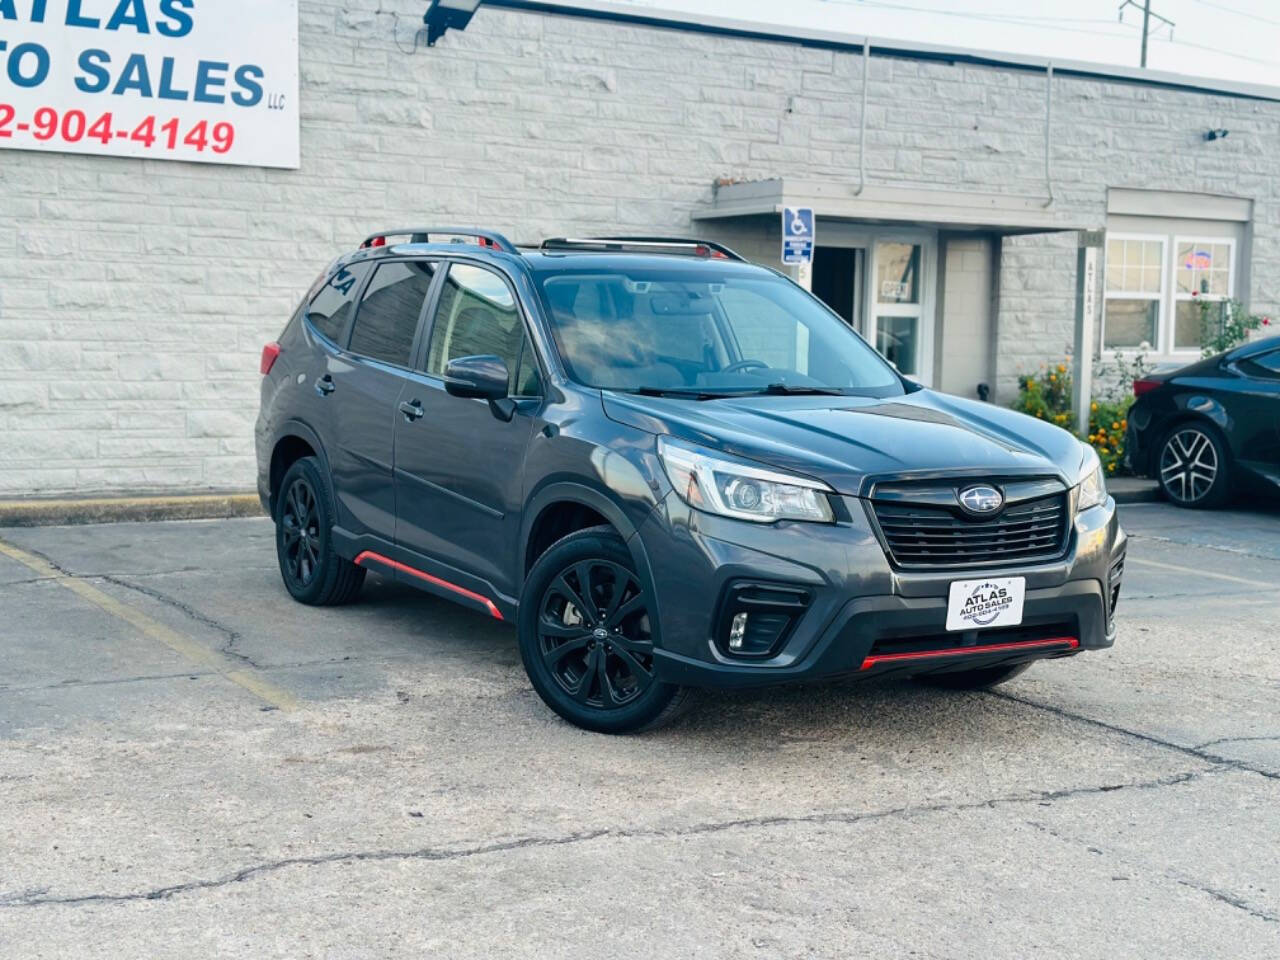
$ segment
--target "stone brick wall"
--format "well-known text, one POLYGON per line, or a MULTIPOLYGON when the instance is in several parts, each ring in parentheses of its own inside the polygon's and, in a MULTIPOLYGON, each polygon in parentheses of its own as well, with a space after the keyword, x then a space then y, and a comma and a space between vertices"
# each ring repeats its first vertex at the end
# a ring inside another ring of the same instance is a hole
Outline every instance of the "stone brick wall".
MULTIPOLYGON (((410 55, 421 0, 301 0, 302 169, 286 171, 0 151, 0 494, 251 487, 260 345, 273 338, 322 264, 375 228, 423 220, 486 224, 524 241, 554 234, 616 231, 689 233, 691 210, 710 201, 714 178, 821 177, 847 182, 856 176, 862 66, 859 54, 483 8, 468 30, 410 55)), ((1235 194, 1256 200, 1252 299, 1257 307, 1280 312, 1279 105, 1059 75, 1054 124, 1055 210, 1103 219, 1108 185, 1235 194), (1230 128, 1230 139, 1206 145, 1199 136, 1209 126, 1230 128)), ((1044 76, 1015 70, 876 57, 870 73, 867 170, 871 182, 1043 195, 1044 76)), ((1074 261, 1068 238, 1006 240, 999 324, 999 379, 1004 388, 1022 367, 1059 354, 1070 339, 1074 261)), ((726 230, 763 258, 777 256, 761 227, 726 230)))

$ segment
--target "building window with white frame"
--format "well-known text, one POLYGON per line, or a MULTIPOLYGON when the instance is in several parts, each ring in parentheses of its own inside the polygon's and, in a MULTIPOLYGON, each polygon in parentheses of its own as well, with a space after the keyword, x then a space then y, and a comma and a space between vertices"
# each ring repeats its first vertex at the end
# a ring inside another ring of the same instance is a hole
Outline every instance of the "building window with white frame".
POLYGON ((1180 237, 1175 240, 1174 282, 1175 314, 1172 345, 1172 352, 1200 351, 1203 341, 1205 318, 1212 323, 1220 323, 1223 318, 1223 303, 1233 295, 1234 245, 1228 238, 1198 239, 1180 237))
POLYGON ((1194 236, 1171 232, 1167 234, 1111 233, 1107 236, 1105 294, 1102 346, 1105 351, 1143 351, 1159 356, 1175 357, 1199 354, 1206 334, 1215 335, 1214 326, 1225 320, 1225 305, 1234 295, 1236 241, 1228 236, 1194 236))
POLYGON ((1163 237, 1112 235, 1108 237, 1106 252, 1106 282, 1103 349, 1159 349, 1165 287, 1165 241, 1163 237))

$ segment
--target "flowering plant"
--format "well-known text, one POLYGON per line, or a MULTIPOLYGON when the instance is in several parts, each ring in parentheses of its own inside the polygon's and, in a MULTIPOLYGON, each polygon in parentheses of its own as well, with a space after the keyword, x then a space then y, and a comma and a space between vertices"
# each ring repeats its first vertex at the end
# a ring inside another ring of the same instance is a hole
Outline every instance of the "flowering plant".
MULTIPOLYGON (((1144 375, 1150 368, 1142 355, 1130 362, 1117 355, 1118 379, 1122 386, 1095 398, 1091 405, 1086 441, 1096 450, 1107 476, 1121 475, 1125 472, 1124 449, 1128 410, 1134 400, 1130 393, 1133 379, 1144 375)), ((1043 366, 1038 374, 1023 376, 1020 380, 1019 396, 1013 405, 1014 409, 1073 431, 1076 425, 1072 404, 1072 379, 1066 362, 1043 366)))
POLYGON ((1022 376, 1019 381, 1019 395, 1013 405, 1013 409, 1055 424, 1069 430, 1074 429, 1075 424, 1072 409, 1072 378, 1066 363, 1059 363, 1051 366, 1045 363, 1038 374, 1022 376))
POLYGON ((1249 313, 1237 299, 1207 300, 1200 297, 1198 293, 1193 292, 1192 297, 1198 304, 1201 316, 1202 356, 1206 358, 1225 352, 1246 342, 1253 331, 1272 325, 1271 317, 1249 313))

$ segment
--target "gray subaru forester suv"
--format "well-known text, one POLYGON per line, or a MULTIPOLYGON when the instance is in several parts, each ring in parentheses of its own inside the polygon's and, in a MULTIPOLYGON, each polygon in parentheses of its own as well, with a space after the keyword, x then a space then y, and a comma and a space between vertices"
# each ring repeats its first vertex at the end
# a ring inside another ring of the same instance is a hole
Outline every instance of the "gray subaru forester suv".
POLYGON ((276 523, 279 567, 287 590, 299 602, 318 605, 351 602, 369 569, 515 624, 528 678, 549 707, 579 727, 614 733, 650 728, 675 716, 698 688, 760 685, 839 677, 913 676, 949 688, 981 688, 1008 680, 1036 660, 1111 646, 1126 544, 1095 453, 1065 430, 995 406, 939 394, 904 378, 828 308, 789 279, 711 242, 642 238, 547 241, 535 249, 518 248, 496 232, 453 228, 416 228, 378 233, 324 270, 277 341, 263 349, 261 410, 256 429, 260 494, 276 523))

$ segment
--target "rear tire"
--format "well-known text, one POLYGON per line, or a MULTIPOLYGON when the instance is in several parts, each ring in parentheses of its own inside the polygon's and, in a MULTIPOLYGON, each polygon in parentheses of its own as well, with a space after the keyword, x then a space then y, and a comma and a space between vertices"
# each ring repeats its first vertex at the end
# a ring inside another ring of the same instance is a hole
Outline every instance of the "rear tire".
POLYGON ((347 604, 358 595, 368 571, 335 554, 332 531, 336 511, 332 494, 321 464, 315 457, 304 457, 295 462, 286 473, 281 483, 275 506, 276 538, 278 562, 284 585, 294 600, 315 607, 347 604))
POLYGON ((692 702, 692 690, 656 680, 653 588, 638 574, 624 541, 610 527, 597 527, 570 534, 550 547, 535 563, 525 583, 519 608, 518 634, 521 657, 534 688, 549 707, 572 724, 591 731, 612 734, 632 733, 659 727, 678 717, 692 702))
POLYGON ((960 690, 980 690, 989 689, 1004 683, 1024 673, 1032 666, 1032 661, 1011 666, 973 670, 921 675, 915 678, 919 682, 926 685, 945 689, 960 690))
POLYGON ((1156 476, 1166 500, 1177 506, 1192 509, 1211 509, 1224 505, 1229 498, 1231 489, 1229 458, 1225 442, 1217 429, 1205 422, 1187 422, 1176 425, 1165 434, 1155 456, 1156 476))

